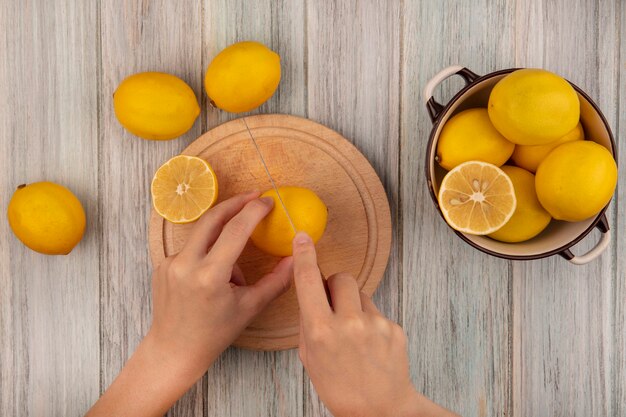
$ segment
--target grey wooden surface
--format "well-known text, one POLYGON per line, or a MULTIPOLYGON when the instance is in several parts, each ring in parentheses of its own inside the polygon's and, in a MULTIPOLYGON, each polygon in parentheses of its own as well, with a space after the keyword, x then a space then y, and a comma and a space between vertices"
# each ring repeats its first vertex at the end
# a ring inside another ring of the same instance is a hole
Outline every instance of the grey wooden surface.
MULTIPOLYGON (((626 134, 626 62, 626 3, 616 0, 339 1, 271 0, 101 1, 2 1, 0 7, 0 206, 4 211, 15 185, 45 179, 65 184, 78 194, 88 213, 88 231, 82 243, 67 257, 46 257, 27 250, 12 235, 5 220, 0 222, 0 416, 80 416, 115 377, 149 326, 151 312, 147 225, 150 206, 149 183, 155 169, 201 133, 233 117, 209 108, 202 85, 205 68, 218 50, 237 40, 252 39, 264 42, 282 56, 283 79, 276 95, 256 112, 282 112, 308 117, 341 132, 367 155, 385 185, 392 210, 394 238, 389 268, 374 300, 390 318, 401 323, 408 334, 412 376, 418 390, 466 416, 626 416, 626 246, 626 173, 620 168, 619 189, 608 213, 614 238, 608 252, 590 265, 577 268, 558 258, 522 263, 491 258, 470 248, 453 235, 434 210, 422 174, 430 122, 420 97, 424 83, 443 67, 459 63, 480 74, 515 66, 537 66, 558 72, 584 89, 599 103, 624 152, 622 137, 626 134), (114 118, 111 96, 118 83, 129 74, 149 70, 171 72, 188 81, 201 101, 203 113, 189 133, 171 142, 142 141, 123 130, 114 118)), ((302 369, 295 351, 266 353, 229 349, 168 415, 175 416, 328 416, 302 369)), ((463 84, 454 79, 444 83, 436 96, 445 101, 463 84)), ((593 245, 593 237, 575 248, 579 254, 593 245)))

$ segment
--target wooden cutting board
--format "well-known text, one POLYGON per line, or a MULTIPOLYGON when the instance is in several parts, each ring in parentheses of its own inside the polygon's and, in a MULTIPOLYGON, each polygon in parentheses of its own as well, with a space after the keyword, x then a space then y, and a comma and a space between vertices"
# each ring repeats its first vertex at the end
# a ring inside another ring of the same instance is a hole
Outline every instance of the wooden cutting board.
MULTIPOLYGON (((344 271, 349 272, 355 276, 361 289, 370 296, 379 284, 388 262, 391 239, 391 223, 389 206, 383 186, 367 159, 349 142, 336 132, 324 126, 306 119, 287 115, 272 114, 246 117, 247 122, 262 152, 271 174, 278 185, 293 185, 307 187, 316 192, 329 208, 327 229, 317 245, 319 266, 325 276, 344 271)), ((181 153, 201 157, 210 163, 218 176, 219 202, 241 192, 256 189, 263 191, 270 189, 271 185, 242 120, 238 119, 223 124, 206 133, 193 142, 181 153)), ((298 344, 299 323, 297 298, 293 286, 289 291, 271 304, 243 333, 234 344, 240 347, 258 350, 277 350, 293 348, 298 344)), ((167 222, 153 210, 150 225, 149 241, 152 260, 155 267, 166 257, 177 253, 182 247, 193 224, 177 225, 167 222)), ((249 243, 238 262, 250 284, 273 268, 279 259, 263 253, 249 243)))

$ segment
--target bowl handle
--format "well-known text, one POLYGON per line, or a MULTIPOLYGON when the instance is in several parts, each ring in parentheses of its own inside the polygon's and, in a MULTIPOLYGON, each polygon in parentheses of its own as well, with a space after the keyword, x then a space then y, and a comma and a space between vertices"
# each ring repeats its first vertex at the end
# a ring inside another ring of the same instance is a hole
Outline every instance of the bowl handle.
POLYGON ((605 214, 603 214, 600 220, 595 226, 601 231, 602 235, 598 243, 590 251, 585 254, 580 256, 575 256, 568 248, 560 253, 560 255, 575 265, 583 265, 590 262, 602 254, 606 250, 609 245, 611 237, 608 221, 605 214))
POLYGON ((458 65, 454 65, 443 69, 428 81, 425 86, 423 92, 423 101, 428 110, 432 122, 434 123, 440 115, 445 106, 435 100, 433 96, 434 89, 443 81, 453 75, 460 75, 465 81, 467 86, 480 77, 478 75, 466 68, 458 65))

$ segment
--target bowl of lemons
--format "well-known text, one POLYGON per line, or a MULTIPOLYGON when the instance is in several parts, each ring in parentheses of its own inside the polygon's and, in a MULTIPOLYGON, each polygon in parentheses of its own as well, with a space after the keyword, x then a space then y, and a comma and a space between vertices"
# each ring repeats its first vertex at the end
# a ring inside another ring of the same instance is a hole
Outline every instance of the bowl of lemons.
POLYGON ((610 231, 605 212, 614 194, 618 175, 616 145, 610 128, 600 109, 583 90, 556 74, 542 69, 507 69, 480 76, 461 66, 451 66, 436 74, 425 86, 423 98, 433 124, 426 154, 426 178, 433 202, 444 220, 464 241, 487 254, 513 260, 531 260, 559 254, 573 264, 585 264, 598 257, 610 244, 610 231), (434 89, 445 79, 454 75, 462 77, 466 84, 446 105, 437 102, 433 96, 434 89), (586 254, 574 255, 571 249, 595 228, 602 232, 599 241, 586 254))

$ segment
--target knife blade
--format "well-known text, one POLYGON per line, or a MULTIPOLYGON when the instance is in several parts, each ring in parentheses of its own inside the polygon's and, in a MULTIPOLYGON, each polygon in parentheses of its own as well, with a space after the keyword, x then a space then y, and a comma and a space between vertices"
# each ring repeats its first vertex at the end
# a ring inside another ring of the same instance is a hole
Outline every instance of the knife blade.
MULTIPOLYGON (((241 117, 242 120, 259 157, 262 165, 272 186, 276 193, 279 201, 286 214, 287 217, 294 232, 294 236, 297 232, 297 229, 291 217, 281 196, 277 186, 270 172, 259 146, 246 121, 245 117, 241 117)), ((326 276, 322 271, 318 262, 318 267, 329 304, 332 306, 332 302, 326 276)))
POLYGON ((271 174, 258 144, 247 123, 245 117, 242 117, 242 120, 250 137, 258 155, 260 159, 262 165, 273 188, 277 195, 279 201, 282 207, 285 212, 294 233, 297 233, 297 229, 291 217, 281 196, 277 186, 271 174))

